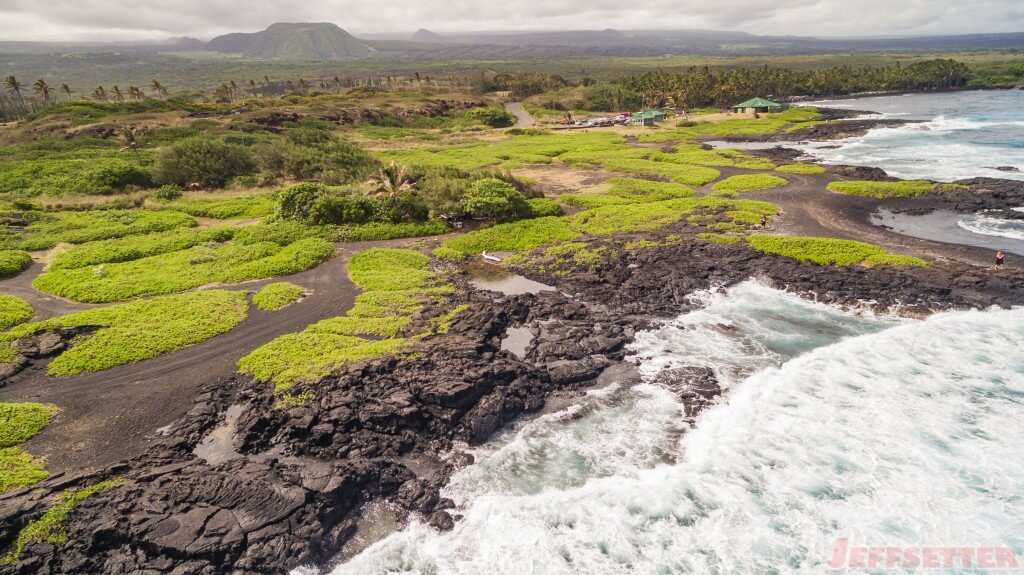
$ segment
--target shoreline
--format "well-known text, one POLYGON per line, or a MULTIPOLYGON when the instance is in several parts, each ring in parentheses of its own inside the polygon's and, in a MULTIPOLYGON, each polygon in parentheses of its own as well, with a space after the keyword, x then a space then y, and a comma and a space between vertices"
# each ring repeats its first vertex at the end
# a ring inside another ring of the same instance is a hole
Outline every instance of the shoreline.
MULTIPOLYGON (((701 242, 685 221, 651 232, 634 232, 584 240, 588 245, 606 247, 609 255, 586 271, 552 259, 542 268, 512 267, 523 276, 559 288, 556 292, 507 296, 469 288, 465 269, 455 277, 469 307, 453 324, 450 333, 421 343, 414 357, 390 357, 348 366, 323 379, 294 389, 316 393, 308 403, 280 409, 270 386, 239 375, 202 388, 187 414, 171 423, 143 456, 92 471, 59 473, 29 489, 1 496, 0 542, 9 543, 18 530, 49 505, 53 493, 117 476, 127 483, 78 504, 67 526, 69 543, 59 551, 48 543, 30 545, 19 563, 0 567, 0 573, 126 572, 183 573, 283 573, 303 565, 328 566, 366 533, 368 506, 386 502, 402 517, 418 516, 437 529, 450 529, 460 517, 455 503, 439 495, 452 474, 474 461, 457 444, 480 445, 514 422, 569 402, 623 364, 626 344, 655 321, 695 309, 687 295, 714 286, 730 286, 750 278, 825 303, 849 308, 867 305, 916 317, 943 310, 1024 304, 1024 271, 995 272, 958 261, 936 261, 932 268, 825 267, 758 253, 744 244, 723 245, 701 242), (196 447, 226 424, 234 408, 234 432, 223 461, 209 462, 195 455, 196 447), (522 358, 502 348, 502 338, 515 326, 531 332, 522 358), (624 245, 644 239, 654 247, 630 251, 624 245)), ((905 205, 907 210, 950 204, 966 208, 1024 197, 1024 184, 1005 188, 999 197, 974 192, 904 200, 882 200, 822 192, 823 177, 788 175, 795 189, 751 193, 751 197, 777 202, 784 210, 786 231, 816 230, 825 221, 836 227, 825 230, 839 237, 865 235, 868 216, 878 208, 905 205)), ((687 417, 692 418, 722 389, 706 372, 685 370, 671 375, 670 388, 687 403, 687 417)), ((975 258, 980 251, 949 245, 935 253, 975 258)), ((858 168, 864 174, 887 177, 881 169, 858 168)))

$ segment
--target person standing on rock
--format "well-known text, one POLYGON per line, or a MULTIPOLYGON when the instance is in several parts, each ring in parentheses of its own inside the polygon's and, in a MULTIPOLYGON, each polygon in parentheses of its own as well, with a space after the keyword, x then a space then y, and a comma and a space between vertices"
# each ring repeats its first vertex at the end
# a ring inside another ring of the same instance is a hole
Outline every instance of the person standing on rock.
POLYGON ((995 270, 1001 270, 1003 267, 1005 259, 1005 254, 1001 251, 997 251, 995 258, 995 270))
POLYGON ((763 230, 767 227, 767 223, 768 221, 766 215, 762 214, 760 220, 760 226, 763 230))

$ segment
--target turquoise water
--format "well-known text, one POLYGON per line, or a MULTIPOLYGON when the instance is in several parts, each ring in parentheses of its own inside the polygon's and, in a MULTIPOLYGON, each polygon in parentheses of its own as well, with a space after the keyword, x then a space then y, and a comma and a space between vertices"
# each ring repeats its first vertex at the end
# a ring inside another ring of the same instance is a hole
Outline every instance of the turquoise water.
POLYGON ((863 137, 824 143, 812 143, 800 147, 825 163, 873 166, 886 170, 890 175, 906 179, 920 178, 947 181, 983 176, 1024 180, 1024 90, 988 90, 877 97, 816 102, 816 105, 878 112, 884 118, 918 120, 924 122, 893 128, 882 128, 871 131, 863 137), (995 167, 1013 167, 1021 172, 999 171, 995 167))
MULTIPOLYGON (((919 322, 845 313, 749 281, 724 292, 703 294, 703 308, 639 335, 632 349, 644 381, 592 391, 574 407, 520 424, 477 452, 477 462, 455 475, 445 494, 457 502, 460 518, 452 532, 440 533, 417 521, 333 569, 334 575, 409 574, 438 575, 815 574, 827 572, 837 544, 890 548, 970 546, 1011 549, 1019 558, 1024 539, 1024 310, 946 313, 919 322), (727 390, 723 400, 700 415, 696 429, 686 429, 678 396, 657 384, 658 372, 684 364, 712 367, 727 390)), ((914 572, 900 563, 885 573, 914 572)))

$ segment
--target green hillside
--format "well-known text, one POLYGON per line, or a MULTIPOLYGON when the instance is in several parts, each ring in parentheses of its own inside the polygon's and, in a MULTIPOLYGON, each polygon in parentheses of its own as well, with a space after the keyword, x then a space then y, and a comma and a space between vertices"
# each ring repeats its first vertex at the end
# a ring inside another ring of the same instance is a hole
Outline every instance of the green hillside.
POLYGON ((252 33, 235 33, 217 37, 209 42, 208 49, 219 52, 238 53, 252 58, 296 60, 330 60, 334 61, 359 59, 370 56, 375 50, 364 42, 332 23, 277 23, 260 32, 252 33))

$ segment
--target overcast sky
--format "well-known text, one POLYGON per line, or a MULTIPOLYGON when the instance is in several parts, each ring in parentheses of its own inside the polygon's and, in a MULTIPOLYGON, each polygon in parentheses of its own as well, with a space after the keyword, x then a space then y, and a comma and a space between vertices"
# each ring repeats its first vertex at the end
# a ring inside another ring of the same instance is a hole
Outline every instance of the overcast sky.
POLYGON ((225 32, 259 30, 274 22, 330 21, 354 33, 411 32, 422 26, 437 32, 497 30, 632 29, 668 29, 695 28, 744 31, 761 34, 786 34, 810 36, 847 36, 968 33, 1024 31, 1024 0, 644 0, 636 2, 617 0, 415 0, 356 1, 350 0, 137 0, 0 0, 0 40, 104 41, 157 39, 186 35, 206 39, 225 32))

